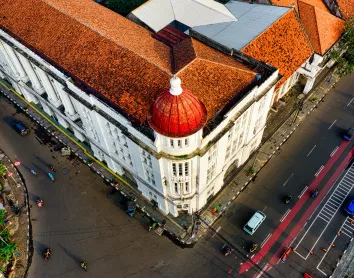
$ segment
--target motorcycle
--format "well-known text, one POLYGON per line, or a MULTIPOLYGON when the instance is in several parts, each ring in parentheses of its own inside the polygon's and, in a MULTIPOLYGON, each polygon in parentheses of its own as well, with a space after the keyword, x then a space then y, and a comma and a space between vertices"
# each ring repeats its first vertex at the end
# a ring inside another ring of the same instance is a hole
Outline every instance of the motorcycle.
POLYGON ((319 191, 316 189, 312 191, 311 197, 314 198, 318 195, 319 191))
POLYGON ((35 170, 31 169, 30 172, 35 176, 37 176, 37 172, 35 170))
POLYGON ((233 250, 229 247, 225 245, 224 245, 222 249, 225 257, 226 256, 227 256, 231 254, 233 250))
POLYGON ((51 251, 50 248, 47 248, 43 255, 44 255, 44 259, 47 260, 50 258, 51 251))
POLYGON ((258 244, 254 243, 250 249, 250 253, 252 253, 256 251, 258 247, 258 244))
POLYGON ((285 200, 286 205, 287 204, 290 203, 291 199, 292 201, 292 196, 290 195, 288 195, 285 200))
POLYGON ((54 176, 52 173, 48 173, 49 178, 54 182, 55 181, 54 176))
POLYGON ((85 261, 81 261, 83 262, 80 262, 80 267, 86 271, 87 271, 87 265, 85 261))
POLYGON ((42 199, 37 199, 36 202, 38 207, 43 207, 44 203, 42 199))
POLYGON ((286 262, 287 256, 295 249, 291 247, 290 247, 288 248, 287 248, 281 257, 281 262, 284 262, 282 263, 286 262))

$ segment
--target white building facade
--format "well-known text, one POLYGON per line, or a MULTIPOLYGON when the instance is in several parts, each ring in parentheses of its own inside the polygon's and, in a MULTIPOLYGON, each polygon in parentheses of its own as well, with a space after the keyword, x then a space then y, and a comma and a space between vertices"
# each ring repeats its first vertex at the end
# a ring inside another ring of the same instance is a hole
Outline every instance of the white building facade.
POLYGON ((0 29, 0 77, 10 82, 15 90, 29 102, 36 104, 62 126, 72 132, 78 140, 88 144, 96 158, 107 163, 108 167, 121 176, 127 171, 134 178, 140 192, 149 200, 153 200, 164 213, 176 216, 181 212, 192 213, 202 208, 210 197, 217 193, 223 187, 226 170, 232 165, 241 166, 260 144, 265 126, 267 115, 273 100, 274 86, 278 79, 278 71, 274 70, 262 83, 251 88, 225 115, 215 128, 206 133, 202 126, 192 134, 182 137, 168 137, 155 130, 153 140, 133 127, 129 120, 93 95, 86 92, 75 85, 71 78, 0 29))

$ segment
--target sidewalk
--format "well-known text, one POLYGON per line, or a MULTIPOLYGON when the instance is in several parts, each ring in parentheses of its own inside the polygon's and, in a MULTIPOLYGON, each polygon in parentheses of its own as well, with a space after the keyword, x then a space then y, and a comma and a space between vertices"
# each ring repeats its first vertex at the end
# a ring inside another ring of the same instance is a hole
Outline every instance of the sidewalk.
POLYGON ((158 223, 166 222, 165 235, 179 245, 188 246, 193 246, 209 227, 226 209, 237 196, 241 193, 251 180, 256 178, 257 174, 273 155, 277 154, 281 145, 286 141, 296 128, 313 109, 320 100, 325 96, 327 92, 338 80, 334 75, 328 83, 329 77, 325 74, 316 87, 306 96, 306 100, 299 100, 296 102, 302 104, 302 110, 296 118, 294 116, 300 111, 294 107, 295 100, 287 101, 287 104, 273 117, 268 119, 274 123, 265 130, 266 135, 261 146, 248 160, 241 168, 231 170, 228 176, 229 180, 224 187, 215 198, 202 212, 199 217, 189 216, 181 216, 175 218, 169 215, 165 215, 158 210, 154 209, 152 203, 143 197, 128 177, 121 177, 112 171, 94 157, 87 148, 79 142, 65 129, 53 121, 51 117, 47 115, 34 105, 29 103, 4 82, 0 80, 0 86, 4 95, 14 103, 35 121, 62 143, 70 148, 73 153, 99 175, 109 184, 114 187, 124 196, 128 199, 135 199, 138 208, 148 217, 152 220, 158 223), (218 204, 222 209, 216 214, 211 214, 211 211, 218 204), (252 165, 255 172, 253 176, 249 176, 247 171, 252 165), (316 98, 316 101, 311 101, 312 98, 316 98))
POLYGON ((332 275, 329 277, 336 278, 344 278, 348 277, 348 278, 352 276, 354 272, 354 244, 353 237, 347 249, 344 252, 344 254, 341 259, 338 263, 336 268, 332 275))
POLYGON ((261 145, 242 167, 232 171, 225 180, 229 181, 209 205, 204 209, 200 215, 201 223, 198 233, 198 239, 202 236, 204 231, 218 218, 245 188, 251 181, 256 179, 258 173, 273 156, 281 152, 280 148, 307 116, 325 96, 326 94, 339 79, 339 77, 332 75, 332 71, 328 71, 327 74, 321 75, 317 81, 313 89, 306 96, 302 94, 299 100, 295 106, 293 101, 282 111, 282 115, 276 115, 275 118, 284 118, 284 120, 277 123, 275 128, 266 129, 265 134, 261 145), (211 212, 216 206, 220 207, 219 212, 212 214, 211 212), (252 167, 254 174, 252 175, 248 172, 252 167))

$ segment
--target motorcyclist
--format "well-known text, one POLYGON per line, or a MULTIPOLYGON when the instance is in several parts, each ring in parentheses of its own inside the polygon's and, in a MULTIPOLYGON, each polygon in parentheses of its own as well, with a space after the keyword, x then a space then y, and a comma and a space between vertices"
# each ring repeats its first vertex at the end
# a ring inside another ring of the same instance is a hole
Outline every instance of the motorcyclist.
POLYGON ((157 223, 156 222, 152 222, 154 223, 149 224, 149 230, 150 232, 152 228, 153 229, 156 227, 157 223))
POLYGON ((313 198, 317 196, 319 192, 318 189, 316 189, 312 191, 312 195, 311 195, 313 198))
POLYGON ((52 173, 48 173, 49 178, 54 181, 54 175, 52 173))
POLYGON ((51 252, 50 248, 46 249, 46 250, 45 254, 44 252, 45 260, 48 260, 50 256, 51 252))
POLYGON ((85 261, 84 261, 80 262, 81 269, 82 267, 86 272, 87 269, 87 265, 85 261))
POLYGON ((42 199, 37 199, 37 202, 36 200, 38 207, 43 207, 44 202, 43 201, 42 199))
POLYGON ((30 171, 33 175, 37 176, 37 172, 33 169, 30 170, 30 171))
POLYGON ((230 247, 226 247, 225 250, 225 256, 227 256, 231 254, 232 253, 232 249, 230 247))
POLYGON ((292 196, 290 195, 288 195, 285 200, 286 205, 287 204, 292 200, 292 196))

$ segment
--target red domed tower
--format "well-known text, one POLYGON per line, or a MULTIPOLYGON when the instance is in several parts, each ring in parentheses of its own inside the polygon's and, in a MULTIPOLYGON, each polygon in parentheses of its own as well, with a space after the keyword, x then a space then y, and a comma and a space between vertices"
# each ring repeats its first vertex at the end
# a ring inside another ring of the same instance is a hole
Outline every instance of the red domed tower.
POLYGON ((181 80, 175 76, 170 80, 171 88, 169 89, 165 89, 155 101, 150 110, 147 118, 150 126, 158 133, 168 137, 175 138, 186 137, 195 133, 201 129, 205 125, 207 118, 207 113, 204 104, 194 95, 187 89, 182 89, 181 84, 181 80))

